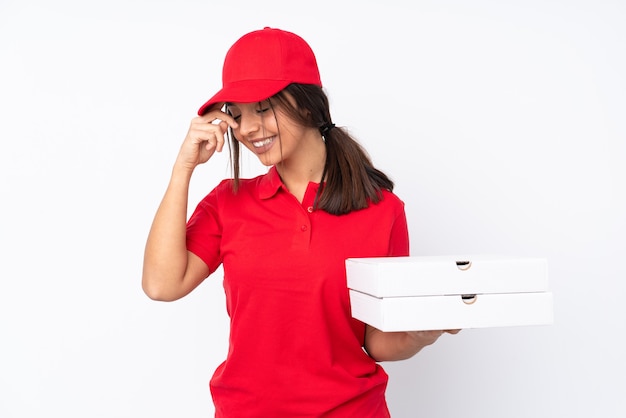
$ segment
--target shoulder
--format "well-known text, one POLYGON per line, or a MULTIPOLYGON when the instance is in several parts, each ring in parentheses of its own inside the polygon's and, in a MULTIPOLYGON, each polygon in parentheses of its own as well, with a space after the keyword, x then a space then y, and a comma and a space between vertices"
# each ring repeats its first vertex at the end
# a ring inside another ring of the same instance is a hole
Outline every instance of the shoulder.
POLYGON ((379 193, 379 199, 376 203, 370 200, 367 207, 359 210, 352 211, 345 215, 339 215, 342 216, 350 216, 367 220, 367 222, 378 222, 387 219, 392 221, 397 218, 405 215, 405 203, 397 195, 392 192, 387 190, 384 190, 379 193))
POLYGON ((381 200, 377 203, 372 206, 379 206, 391 209, 398 211, 404 211, 405 204, 403 200, 393 192, 388 190, 383 190, 381 193, 381 200))

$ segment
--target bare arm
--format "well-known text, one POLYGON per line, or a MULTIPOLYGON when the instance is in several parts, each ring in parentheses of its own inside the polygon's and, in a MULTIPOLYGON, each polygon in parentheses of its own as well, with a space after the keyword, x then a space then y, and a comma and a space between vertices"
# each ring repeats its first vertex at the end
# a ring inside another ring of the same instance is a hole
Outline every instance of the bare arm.
POLYGON ((459 330, 414 331, 408 332, 384 332, 366 324, 365 348, 369 355, 376 361, 391 361, 404 360, 412 357, 425 347, 434 343, 443 333, 457 334, 459 330))
POLYGON ((152 299, 167 301, 175 300, 186 295, 198 285, 208 274, 208 267, 195 256, 187 251, 186 244, 186 225, 188 190, 191 173, 175 165, 168 188, 155 216, 146 244, 143 269, 142 286, 145 293, 152 299))
POLYGON ((176 300, 186 295, 201 283, 209 274, 209 269, 201 259, 188 251, 186 247, 186 223, 189 187, 192 174, 196 166, 209 160, 215 151, 221 151, 224 144, 224 135, 229 125, 235 127, 236 123, 231 117, 218 110, 193 119, 188 133, 182 145, 174 166, 168 187, 155 216, 145 247, 142 281, 143 290, 152 299, 166 301, 176 300), (223 122, 212 124, 216 118, 223 122))

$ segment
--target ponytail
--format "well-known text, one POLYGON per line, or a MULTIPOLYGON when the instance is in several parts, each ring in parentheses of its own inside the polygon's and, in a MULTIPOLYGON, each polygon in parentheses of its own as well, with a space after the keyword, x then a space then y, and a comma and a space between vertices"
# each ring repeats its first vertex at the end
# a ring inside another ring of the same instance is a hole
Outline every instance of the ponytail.
POLYGON ((318 192, 316 206, 330 213, 338 215, 365 208, 371 203, 378 203, 382 198, 382 190, 393 191, 394 183, 382 172, 374 167, 369 156, 361 145, 342 128, 332 128, 324 135, 327 151, 325 169, 325 182, 318 192))

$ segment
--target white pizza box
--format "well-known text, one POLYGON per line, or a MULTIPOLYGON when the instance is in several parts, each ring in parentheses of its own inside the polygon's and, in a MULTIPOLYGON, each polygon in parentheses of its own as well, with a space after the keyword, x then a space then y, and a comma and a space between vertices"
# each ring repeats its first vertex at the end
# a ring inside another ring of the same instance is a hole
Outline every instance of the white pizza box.
POLYGON ((436 330, 529 325, 547 325, 553 323, 553 298, 548 286, 547 261, 542 258, 515 257, 495 255, 473 255, 469 256, 453 256, 352 258, 345 261, 353 317, 384 331, 436 330))

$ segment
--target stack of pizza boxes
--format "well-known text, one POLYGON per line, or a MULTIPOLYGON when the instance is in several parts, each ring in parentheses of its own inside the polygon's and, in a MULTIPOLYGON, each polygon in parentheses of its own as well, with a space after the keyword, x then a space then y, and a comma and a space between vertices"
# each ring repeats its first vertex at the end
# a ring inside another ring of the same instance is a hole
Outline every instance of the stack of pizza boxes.
POLYGON ((346 272, 353 317, 384 331, 450 330, 455 329, 533 325, 548 325, 553 323, 553 298, 548 286, 547 260, 543 258, 515 257, 496 255, 474 255, 470 256, 422 256, 363 258, 353 258, 346 260, 346 272))

